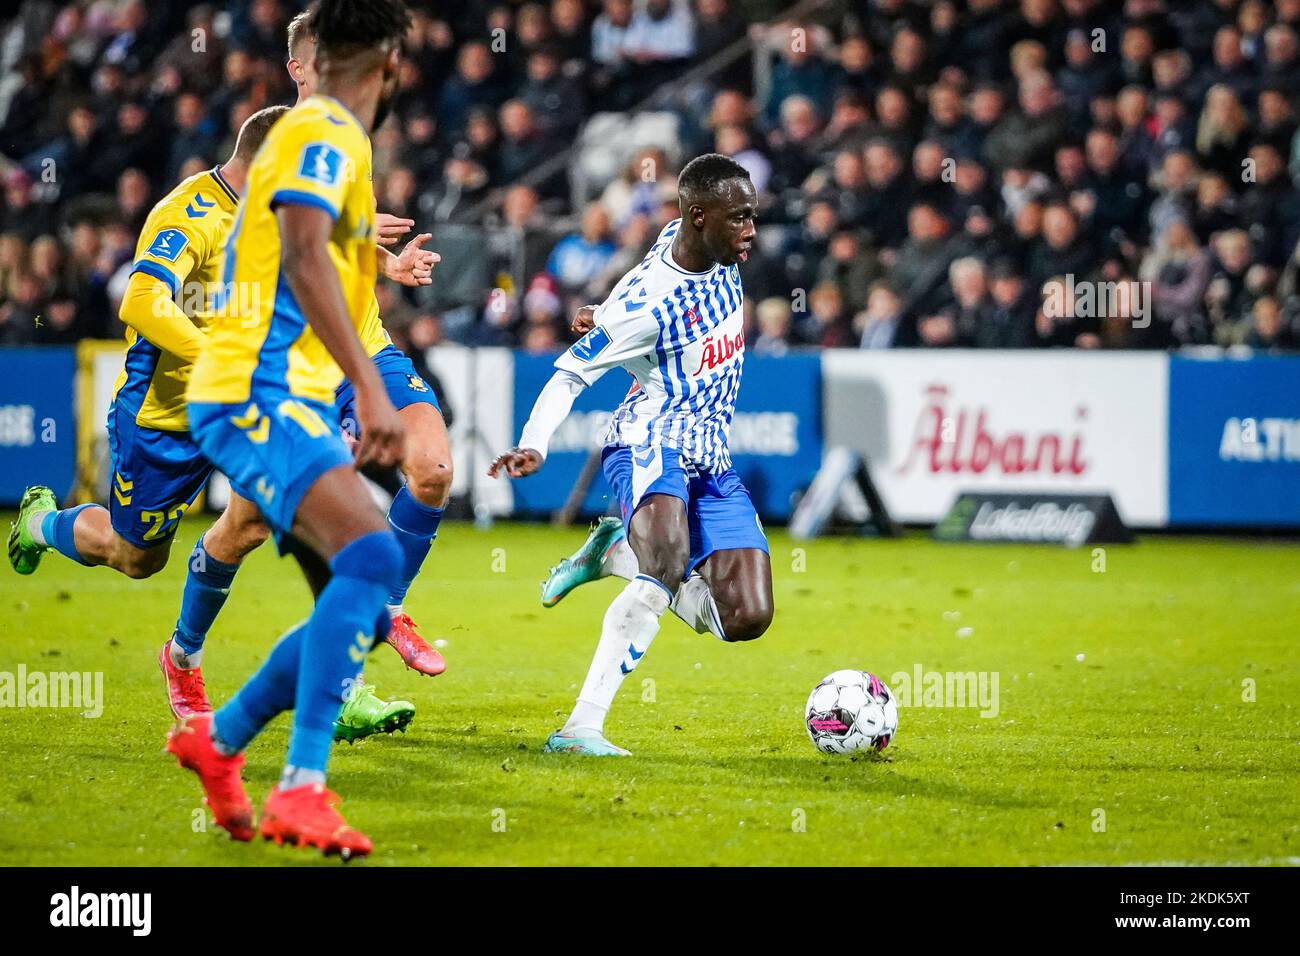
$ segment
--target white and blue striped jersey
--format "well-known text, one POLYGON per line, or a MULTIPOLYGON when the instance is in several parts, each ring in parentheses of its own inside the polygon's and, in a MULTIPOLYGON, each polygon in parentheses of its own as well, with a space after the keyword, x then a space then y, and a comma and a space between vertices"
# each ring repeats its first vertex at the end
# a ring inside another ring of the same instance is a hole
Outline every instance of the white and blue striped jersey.
POLYGON ((743 292, 738 267, 716 264, 703 274, 683 271, 671 258, 671 244, 681 224, 680 218, 666 225, 641 263, 624 276, 594 314, 595 327, 556 361, 556 368, 575 374, 590 386, 613 366, 623 366, 639 384, 614 412, 603 443, 636 448, 659 446, 677 449, 681 457, 703 470, 718 473, 731 467, 728 437, 739 389, 744 353, 743 292))

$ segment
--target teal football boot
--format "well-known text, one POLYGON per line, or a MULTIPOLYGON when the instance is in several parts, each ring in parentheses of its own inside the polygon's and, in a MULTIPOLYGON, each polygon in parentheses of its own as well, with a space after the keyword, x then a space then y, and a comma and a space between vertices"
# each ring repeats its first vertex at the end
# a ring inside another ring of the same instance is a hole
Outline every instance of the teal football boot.
POLYGON ((544 607, 553 607, 574 588, 602 577, 602 563, 609 550, 627 536, 622 522, 618 517, 607 516, 601 518, 594 524, 586 541, 579 550, 551 569, 547 578, 541 585, 541 602, 544 607))
POLYGON ((631 756, 630 752, 611 743, 599 731, 579 728, 572 731, 556 731, 549 736, 543 748, 543 753, 563 753, 587 756, 609 756, 622 757, 631 756))

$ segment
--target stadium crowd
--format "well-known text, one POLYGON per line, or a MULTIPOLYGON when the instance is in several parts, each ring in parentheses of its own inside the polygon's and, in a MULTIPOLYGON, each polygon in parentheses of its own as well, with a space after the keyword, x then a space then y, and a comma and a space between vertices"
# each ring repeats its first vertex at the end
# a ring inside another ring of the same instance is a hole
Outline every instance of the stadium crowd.
MULTIPOLYGON (((572 308, 601 298, 676 213, 674 172, 690 156, 716 149, 748 168, 762 200, 758 248, 744 268, 751 350, 767 355, 802 347, 1164 348, 1203 343, 1280 350, 1300 347, 1300 0, 835 0, 794 21, 755 0, 557 0, 525 2, 417 2, 394 118, 375 136, 378 208, 414 219, 445 258, 431 290, 380 287, 384 317, 401 344, 518 345, 540 353, 561 348, 572 308), (546 162, 573 146, 570 166, 581 162, 583 122, 597 110, 627 110, 652 95, 676 114, 677 137, 622 157, 625 173, 579 189, 546 162), (720 61, 704 78, 685 74, 713 58, 720 61)), ((243 119, 262 106, 294 99, 285 67, 285 25, 301 3, 261 0, 225 3, 25 0, 0 29, 0 344, 61 343, 120 334, 116 310, 141 225, 152 204, 179 179, 223 160, 243 119)))

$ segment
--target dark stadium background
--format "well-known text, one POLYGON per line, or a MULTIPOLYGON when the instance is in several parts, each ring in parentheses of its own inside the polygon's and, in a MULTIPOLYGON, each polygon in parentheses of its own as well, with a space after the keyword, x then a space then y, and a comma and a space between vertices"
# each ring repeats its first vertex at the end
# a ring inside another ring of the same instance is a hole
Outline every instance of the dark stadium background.
MULTIPOLYGON (((1158 349, 1208 343, 1280 351, 1300 343, 1296 106, 1300 85, 1300 1, 1023 0, 809 2, 798 5, 724 0, 667 3, 666 21, 628 0, 417 4, 396 116, 376 137, 378 208, 414 218, 445 259, 429 289, 380 288, 384 318, 402 346, 447 343, 517 346, 541 354, 562 346, 572 306, 599 299, 674 214, 674 174, 684 160, 707 149, 731 153, 751 170, 763 198, 761 249, 745 267, 749 349, 763 355, 799 348, 945 347, 1158 349), (1038 308, 1044 282, 1060 276, 1149 283, 1153 320, 1047 318, 1038 308), (593 112, 638 109, 651 120, 585 128, 593 112), (629 161, 619 148, 632 141, 648 144, 629 161)), ((116 313, 140 224, 153 202, 181 177, 224 159, 241 120, 260 107, 294 98, 285 68, 284 24, 302 5, 284 0, 221 3, 27 0, 0 9, 0 345, 62 343, 121 335, 116 313)))

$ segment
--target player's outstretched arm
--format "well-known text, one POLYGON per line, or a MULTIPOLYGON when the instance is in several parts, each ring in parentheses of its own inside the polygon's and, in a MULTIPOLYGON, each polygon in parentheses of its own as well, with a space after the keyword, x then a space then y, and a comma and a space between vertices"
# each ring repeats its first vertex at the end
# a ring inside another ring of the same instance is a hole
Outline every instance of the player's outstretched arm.
POLYGON ((354 387, 358 422, 362 436, 357 447, 358 466, 372 463, 385 467, 399 464, 404 450, 404 433, 400 419, 387 395, 375 366, 366 352, 350 319, 336 270, 328 252, 329 237, 334 225, 333 218, 324 210, 313 205, 283 204, 276 209, 281 239, 281 269, 309 324, 354 387))
POLYGON ((523 477, 534 473, 542 468, 552 435, 569 413, 576 398, 587 386, 586 382, 572 372, 557 370, 539 395, 521 435, 519 445, 499 456, 489 468, 487 474, 495 479, 503 471, 511 478, 523 477))
POLYGON ((165 282, 144 272, 136 272, 131 275, 119 311, 122 322, 133 329, 153 345, 190 363, 197 361, 204 338, 203 334, 175 302, 171 290, 165 282))

